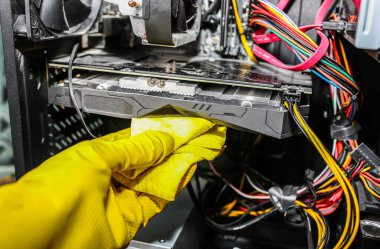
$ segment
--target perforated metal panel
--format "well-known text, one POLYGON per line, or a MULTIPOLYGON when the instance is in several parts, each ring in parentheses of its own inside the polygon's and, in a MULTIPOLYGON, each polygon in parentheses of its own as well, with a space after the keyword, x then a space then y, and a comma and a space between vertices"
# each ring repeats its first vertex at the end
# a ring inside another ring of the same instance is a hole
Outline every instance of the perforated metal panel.
MULTIPOLYGON (((74 109, 69 108, 65 108, 61 106, 53 105, 49 107, 49 135, 50 155, 56 154, 63 150, 64 150, 75 144, 84 140, 91 139, 90 135, 88 134, 81 121, 79 116, 74 109)), ((83 112, 83 116, 90 131, 97 135, 97 136, 101 136, 106 126, 104 121, 102 117, 87 114, 83 112)))
POLYGON ((0 165, 8 164, 11 162, 13 155, 12 148, 11 135, 9 115, 9 110, 6 93, 6 85, 4 71, 4 63, 3 48, 0 36, 0 165))

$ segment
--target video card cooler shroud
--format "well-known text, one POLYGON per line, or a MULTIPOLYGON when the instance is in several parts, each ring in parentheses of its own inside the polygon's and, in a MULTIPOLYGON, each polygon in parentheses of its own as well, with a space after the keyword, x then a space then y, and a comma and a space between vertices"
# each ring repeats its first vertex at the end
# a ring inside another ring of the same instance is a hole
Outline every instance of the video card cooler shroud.
MULTIPOLYGON (((80 54, 74 64, 73 70, 79 70, 80 76, 73 79, 74 95, 80 108, 85 112, 126 119, 176 112, 188 116, 193 116, 206 118, 216 123, 240 130, 258 133, 281 139, 289 137, 299 133, 288 112, 282 105, 284 96, 290 96, 298 99, 305 98, 311 93, 311 80, 309 75, 278 70, 265 64, 256 66, 246 62, 227 60, 194 59, 189 63, 163 62, 130 62, 126 63, 118 57, 113 60, 107 54, 107 59, 110 63, 101 62, 93 56, 88 60, 88 54, 80 54)), ((49 104, 74 107, 69 92, 67 81, 53 84, 48 88, 49 104)), ((63 58, 50 62, 49 67, 56 70, 67 69, 68 58, 63 58)), ((303 116, 307 118, 309 110, 308 101, 302 101, 301 108, 303 116)))

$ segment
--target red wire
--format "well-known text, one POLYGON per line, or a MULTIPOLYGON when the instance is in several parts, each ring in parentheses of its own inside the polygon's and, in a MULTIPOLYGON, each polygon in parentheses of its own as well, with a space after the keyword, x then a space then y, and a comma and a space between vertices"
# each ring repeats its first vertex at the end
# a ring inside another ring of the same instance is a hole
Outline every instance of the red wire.
POLYGON ((361 0, 353 0, 354 3, 358 11, 360 10, 361 0))
POLYGON ((365 175, 362 176, 368 180, 377 187, 380 188, 380 183, 378 183, 373 180, 369 177, 365 175))
POLYGON ((374 181, 378 183, 380 183, 380 179, 374 177, 374 176, 367 172, 364 172, 363 175, 368 177, 372 179, 374 181))

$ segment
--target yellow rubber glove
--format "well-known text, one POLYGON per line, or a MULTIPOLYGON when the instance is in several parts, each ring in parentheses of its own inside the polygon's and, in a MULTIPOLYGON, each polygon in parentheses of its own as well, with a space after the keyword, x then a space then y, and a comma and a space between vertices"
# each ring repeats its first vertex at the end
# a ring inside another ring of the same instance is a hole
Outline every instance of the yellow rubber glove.
MULTIPOLYGON (((0 248, 121 248, 131 240, 139 228, 143 226, 156 214, 162 210, 169 201, 173 200, 178 193, 189 181, 195 169, 195 163, 203 159, 212 159, 218 155, 224 143, 226 130, 202 119, 186 118, 175 118, 180 122, 184 122, 187 126, 180 128, 188 135, 176 137, 176 131, 146 131, 136 128, 136 136, 130 137, 131 130, 127 130, 90 141, 83 142, 48 160, 39 167, 26 175, 17 182, 0 188, 0 248), (114 180, 110 181, 113 174, 114 180)), ((175 119, 164 119, 158 121, 166 127, 167 120, 172 124, 175 119)), ((159 120, 144 119, 135 122, 151 123, 159 120)), ((178 131, 178 126, 172 128, 178 131)))

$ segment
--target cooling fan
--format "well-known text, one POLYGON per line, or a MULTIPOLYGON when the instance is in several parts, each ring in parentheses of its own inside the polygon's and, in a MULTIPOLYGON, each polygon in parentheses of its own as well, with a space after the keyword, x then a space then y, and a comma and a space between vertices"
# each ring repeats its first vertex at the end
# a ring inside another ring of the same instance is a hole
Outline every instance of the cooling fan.
POLYGON ((174 33, 181 32, 186 32, 194 23, 197 16, 198 6, 198 4, 199 0, 173 0, 171 1, 172 19, 172 30, 174 33))
POLYGON ((177 47, 191 42, 196 40, 200 31, 201 17, 201 10, 202 0, 118 0, 105 0, 108 2, 118 5, 121 14, 125 15, 130 17, 133 30, 135 35, 142 38, 143 44, 148 45, 171 46, 177 47))
POLYGON ((27 33, 29 38, 35 41, 51 39, 72 36, 82 35, 86 33, 91 29, 98 17, 102 4, 102 0, 26 0, 27 24, 27 33))

